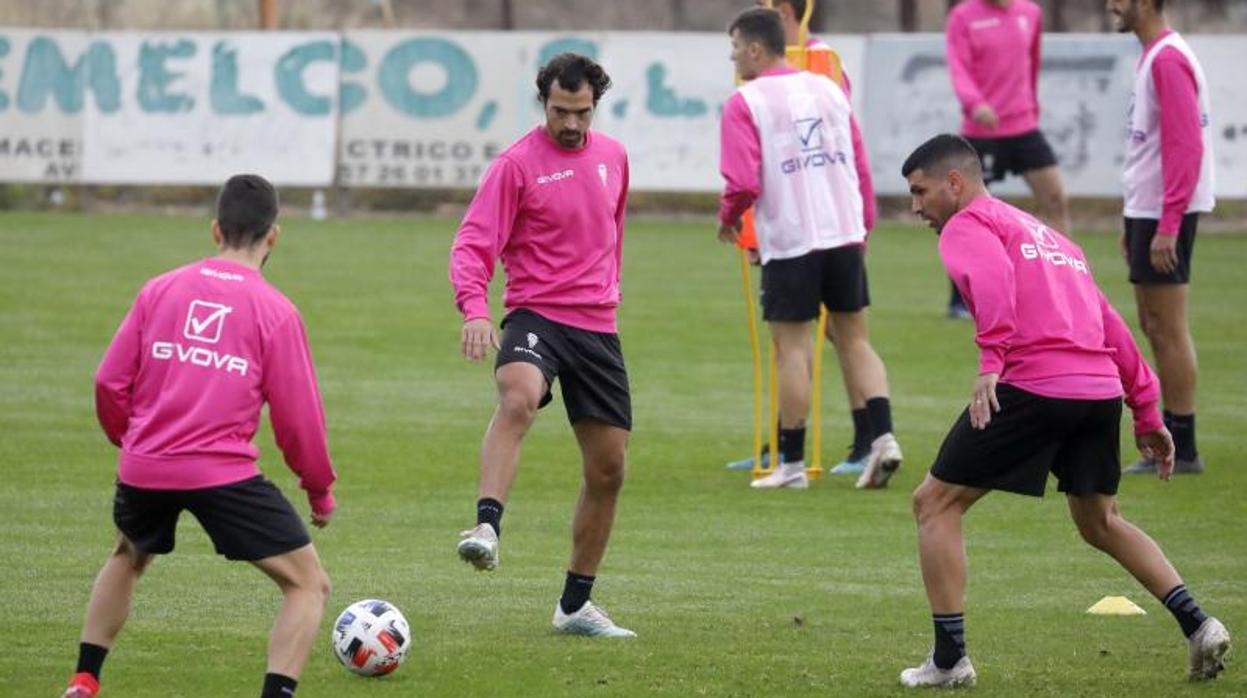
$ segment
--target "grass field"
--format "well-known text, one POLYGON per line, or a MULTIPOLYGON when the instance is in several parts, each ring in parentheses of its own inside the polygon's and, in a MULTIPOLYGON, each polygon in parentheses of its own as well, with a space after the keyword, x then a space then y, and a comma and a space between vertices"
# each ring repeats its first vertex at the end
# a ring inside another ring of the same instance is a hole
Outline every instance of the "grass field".
MULTIPOLYGON (((906 464, 887 491, 857 492, 849 479, 826 479, 807 492, 754 492, 721 465, 750 449, 749 355, 735 258, 706 225, 637 221, 628 227, 621 334, 633 384, 635 417, 628 484, 595 598, 641 637, 623 643, 555 637, 548 628, 569 549, 569 515, 578 487, 578 456, 559 401, 544 412, 525 445, 521 473, 506 514, 501 569, 476 575, 454 557, 457 532, 473 523, 478 443, 493 405, 490 372, 457 356, 459 323, 445 275, 453 220, 289 221, 266 275, 302 308, 317 361, 339 481, 339 515, 314 538, 335 584, 329 614, 299 688, 299 696, 899 695, 898 671, 926 656, 932 632, 917 563, 909 496, 968 396, 976 367, 971 325, 942 318, 946 287, 928 230, 890 224, 875 233, 870 249, 874 342, 887 363, 906 464), (415 647, 405 667, 382 681, 357 679, 340 668, 328 650, 328 621, 352 600, 385 597, 403 609, 415 630, 415 647)), ((0 474, 0 616, 6 619, 0 663, 0 696, 56 696, 72 670, 80 624, 91 582, 113 539, 110 510, 115 457, 93 416, 92 373, 113 331, 144 279, 212 251, 205 220, 178 217, 5 214, 0 216, 0 474)), ((1172 617, 1110 560, 1081 543, 1055 490, 1045 501, 995 494, 968 516, 968 638, 984 695, 1247 695, 1247 669, 1234 656, 1226 674, 1209 686, 1184 683, 1185 644, 1172 617), (1102 618, 1083 613, 1100 596, 1127 594, 1149 612, 1144 617, 1102 618)), ((1199 241, 1192 319, 1201 359, 1200 444, 1210 472, 1171 483, 1129 478, 1122 485, 1122 509, 1163 545, 1205 608, 1247 639, 1247 477, 1243 432, 1247 403, 1247 286, 1242 282, 1247 236, 1206 236, 1199 241)), ((219 560, 192 518, 184 516, 176 554, 158 561, 140 586, 134 612, 104 671, 104 696, 255 696, 260 686, 268 628, 280 598, 274 586, 250 567, 219 560)), ((1112 235, 1081 236, 1104 289, 1133 324, 1133 305, 1112 235)), ((835 463, 850 438, 841 385, 834 369, 825 384, 825 462, 835 463)), ((263 469, 307 511, 266 427, 260 438, 263 469)))

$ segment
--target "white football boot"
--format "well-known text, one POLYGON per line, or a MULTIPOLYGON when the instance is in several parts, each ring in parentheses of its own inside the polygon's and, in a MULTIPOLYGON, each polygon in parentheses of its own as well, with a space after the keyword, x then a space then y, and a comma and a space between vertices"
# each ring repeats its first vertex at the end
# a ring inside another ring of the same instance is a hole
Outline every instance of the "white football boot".
POLYGON ((1192 681, 1201 681, 1215 678, 1224 668, 1224 658, 1231 646, 1231 638, 1229 632, 1217 618, 1208 617, 1188 640, 1189 650, 1189 667, 1188 678, 1192 681))
POLYGON ((968 656, 964 656, 950 669, 941 669, 936 666, 933 659, 933 655, 929 655, 922 665, 903 670, 900 675, 900 682, 905 686, 911 688, 925 687, 944 688, 969 687, 976 685, 977 675, 968 656))
POLYGON ((759 479, 752 480, 750 486, 755 489, 773 489, 777 488, 808 489, 809 484, 804 461, 799 461, 792 463, 783 463, 769 474, 759 479))
POLYGON ((552 625, 557 632, 572 635, 596 637, 625 638, 635 637, 637 633, 616 625, 602 609, 598 607, 591 601, 587 601, 580 609, 570 614, 564 613, 559 603, 556 604, 552 625))
POLYGON ((461 532, 461 540, 457 547, 457 553, 462 560, 471 564, 479 571, 491 571, 496 568, 499 560, 499 542, 497 534, 491 525, 487 523, 482 523, 470 530, 461 532))
POLYGON ((859 489, 873 489, 886 487, 889 479, 901 466, 903 457, 899 444, 891 433, 887 433, 876 438, 872 443, 870 452, 866 459, 866 465, 855 486, 859 489))

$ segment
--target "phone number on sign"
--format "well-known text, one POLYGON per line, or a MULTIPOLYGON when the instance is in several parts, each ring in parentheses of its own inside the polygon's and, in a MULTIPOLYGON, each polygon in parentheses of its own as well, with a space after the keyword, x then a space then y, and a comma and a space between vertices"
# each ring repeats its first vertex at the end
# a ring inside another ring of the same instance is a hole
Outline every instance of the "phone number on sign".
POLYGON ((338 182, 345 185, 416 186, 443 187, 475 187, 484 169, 484 165, 476 164, 453 164, 447 165, 346 163, 338 166, 338 182))

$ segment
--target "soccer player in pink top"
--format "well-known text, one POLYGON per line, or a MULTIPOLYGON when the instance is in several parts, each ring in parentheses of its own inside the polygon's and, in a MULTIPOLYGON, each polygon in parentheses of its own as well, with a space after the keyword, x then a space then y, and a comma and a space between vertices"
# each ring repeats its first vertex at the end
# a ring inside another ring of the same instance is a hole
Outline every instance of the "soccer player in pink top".
MULTIPOLYGON (((837 351, 844 384, 848 398, 853 429, 853 440, 844 459, 830 470, 830 474, 860 476, 866 468, 874 439, 892 431, 892 415, 885 366, 874 348, 868 344, 853 351, 837 351)), ((780 16, 787 46, 794 46, 800 41, 800 26, 807 7, 806 0, 757 0, 760 6, 770 5, 780 16)), ((867 215, 873 219, 876 204, 869 165, 863 142, 858 142, 860 157, 854 158, 867 215)), ((729 463, 729 469, 753 469, 753 457, 749 457, 729 463)), ((826 47, 825 43, 813 37, 807 37, 806 48, 826 47)), ((828 323, 824 335, 836 347, 833 323, 828 323)), ((848 97, 851 89, 847 73, 842 74, 844 91, 848 97)), ((769 459, 764 445, 763 463, 769 459)), ((752 258, 757 264, 757 255, 754 249, 752 258)))
POLYGON ((883 406, 873 424, 878 431, 857 481, 858 488, 882 488, 901 463, 902 454, 891 428, 885 368, 870 344, 866 309, 870 303, 862 243, 874 221, 875 208, 870 181, 858 174, 867 168, 861 134, 844 89, 825 77, 795 70, 785 64, 785 37, 780 15, 772 9, 756 8, 742 12, 731 24, 732 59, 740 76, 747 81, 725 104, 721 126, 721 171, 726 183, 719 210, 719 239, 733 242, 740 233, 742 213, 756 203, 755 218, 762 268, 763 314, 777 348, 780 464, 773 473, 750 484, 755 488, 808 488, 804 459, 805 426, 810 407, 811 326, 826 305, 838 355, 858 379, 851 382, 862 387, 866 407, 883 406))
MULTIPOLYGON (((1197 450, 1195 417, 1197 372, 1196 353, 1187 318, 1188 284, 1199 213, 1212 211, 1215 204, 1210 105, 1204 74, 1195 54, 1181 36, 1169 28, 1162 0, 1108 0, 1119 31, 1135 33, 1144 49, 1136 69, 1123 179, 1125 199, 1122 249, 1134 289, 1140 325, 1152 348, 1159 373, 1165 421, 1175 441, 1175 474, 1197 474, 1205 469, 1197 450)), ((1154 465, 1143 459, 1125 470, 1128 474, 1154 473, 1154 465)))
POLYGON ((903 165, 916 213, 938 231, 940 258, 965 297, 976 326, 980 365, 969 405, 946 437, 928 476, 912 496, 918 527, 920 564, 934 623, 934 648, 924 664, 902 671, 900 681, 908 687, 973 685, 977 676, 966 652, 964 612, 967 573, 961 521, 968 509, 992 489, 1043 497, 1049 471, 1058 478, 1058 490, 1066 494, 1070 513, 1085 541, 1111 556, 1172 612, 1188 640, 1190 680, 1213 679, 1223 668, 1223 660, 1231 636, 1219 621, 1204 614, 1154 540, 1120 516, 1115 498, 1120 479, 1119 431, 1123 397, 1132 410, 1136 443, 1144 457, 1156 462, 1159 476, 1168 480, 1173 468, 1173 442, 1159 415, 1157 380, 1136 347, 1129 330, 1097 286, 1081 248, 1031 215, 988 195, 975 149, 962 137, 941 134, 919 147, 903 165))
POLYGON ((608 74, 589 57, 564 52, 540 69, 536 82, 546 120, 501 153, 484 176, 460 226, 450 257, 450 277, 462 316, 461 349, 467 360, 481 361, 491 346, 498 351, 494 373, 499 399, 481 449, 477 527, 463 533, 457 554, 480 571, 497 567, 500 519, 518 468, 521 443, 539 409, 549 403, 556 378, 582 454, 584 479, 572 526, 573 547, 562 595, 554 610, 554 629, 572 635, 631 637, 634 633, 617 625, 589 597, 606 548, 625 471, 626 450, 632 421, 629 385, 616 324, 629 167, 622 145, 590 127, 598 101, 611 84, 608 74), (487 288, 500 258, 506 271, 505 314, 500 339, 492 324, 487 288))
MULTIPOLYGON (((1054 152, 1039 129, 1038 78, 1041 60, 1042 10, 1033 0, 964 0, 951 9, 946 24, 947 55, 952 83, 963 111, 962 133, 981 154, 987 184, 1003 180, 1010 172, 1022 176, 1038 200, 1040 218, 1054 229, 1069 230, 1068 206, 1054 152)), ((965 311, 954 284, 951 293, 949 316, 965 317, 965 311)))
POLYGON ((271 635, 261 698, 291 697, 314 640, 329 593, 329 581, 301 519, 284 496, 257 468, 258 449, 252 444, 264 403, 268 404, 275 440, 308 496, 313 526, 326 527, 336 507, 331 488, 336 476, 328 454, 324 417, 304 326, 295 305, 262 278, 261 268, 279 239, 277 194, 271 184, 257 175, 237 175, 226 182, 219 195, 211 234, 220 254, 157 276, 142 288, 96 371, 96 414, 107 438, 120 449, 114 511, 120 541, 95 580, 82 634, 77 672, 65 694, 66 698, 91 698, 97 694, 103 660, 127 619, 135 586, 155 555, 171 553, 179 514, 189 510, 209 535, 217 552, 228 559, 248 561, 277 582, 285 597, 271 635))

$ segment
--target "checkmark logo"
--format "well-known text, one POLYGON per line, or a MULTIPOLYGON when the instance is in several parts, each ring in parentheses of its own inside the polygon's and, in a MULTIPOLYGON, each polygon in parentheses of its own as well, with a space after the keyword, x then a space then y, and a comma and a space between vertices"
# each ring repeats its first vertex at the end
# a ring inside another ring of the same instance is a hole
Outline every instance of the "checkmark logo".
POLYGON ((220 341, 225 317, 232 312, 232 308, 224 305, 197 300, 193 300, 189 308, 184 329, 184 336, 189 339, 214 344, 220 341))
POLYGON ((823 147, 822 126, 822 118, 807 118, 805 119, 797 119, 794 124, 796 128, 802 151, 818 150, 823 147))

